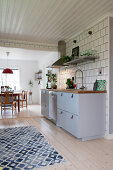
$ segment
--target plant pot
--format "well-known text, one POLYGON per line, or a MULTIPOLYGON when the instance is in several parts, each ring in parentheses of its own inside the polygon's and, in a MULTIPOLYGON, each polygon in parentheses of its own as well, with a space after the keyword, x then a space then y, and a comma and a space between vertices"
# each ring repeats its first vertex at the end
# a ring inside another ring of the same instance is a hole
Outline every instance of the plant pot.
POLYGON ((69 88, 65 88, 68 89, 74 89, 74 87, 67 87, 69 88))
POLYGON ((52 86, 53 89, 57 89, 57 85, 53 83, 52 86))

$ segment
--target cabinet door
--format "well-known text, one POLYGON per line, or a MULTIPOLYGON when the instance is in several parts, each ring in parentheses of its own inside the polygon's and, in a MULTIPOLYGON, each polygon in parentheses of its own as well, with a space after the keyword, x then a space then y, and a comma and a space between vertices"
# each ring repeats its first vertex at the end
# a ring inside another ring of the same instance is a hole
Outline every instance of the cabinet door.
POLYGON ((60 110, 64 110, 63 107, 64 109, 65 101, 65 93, 63 92, 58 92, 57 95, 57 108, 62 109, 60 110))
POLYGON ((48 118, 49 116, 49 92, 45 91, 47 90, 42 90, 41 93, 41 114, 46 117, 48 118))
POLYGON ((64 111, 60 109, 57 109, 57 121, 56 125, 60 127, 63 127, 64 121, 63 117, 64 111))
POLYGON ((78 124, 79 126, 79 120, 77 115, 66 112, 63 114, 63 121, 64 119, 63 127, 64 129, 73 135, 77 137, 79 137, 79 129, 78 124))
POLYGON ((41 113, 44 117, 45 115, 45 91, 43 89, 41 92, 41 113))
POLYGON ((56 123, 57 117, 57 93, 55 92, 50 92, 49 97, 49 115, 50 119, 54 120, 56 123))
POLYGON ((49 118, 49 92, 47 90, 45 93, 45 112, 44 110, 45 114, 45 117, 48 118, 49 118))

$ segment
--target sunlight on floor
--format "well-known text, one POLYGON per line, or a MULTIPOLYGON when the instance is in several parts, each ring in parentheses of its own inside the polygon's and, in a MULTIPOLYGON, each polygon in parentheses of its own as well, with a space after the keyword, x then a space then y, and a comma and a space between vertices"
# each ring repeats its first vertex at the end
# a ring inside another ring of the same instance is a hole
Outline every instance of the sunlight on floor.
POLYGON ((3 110, 2 116, 0 113, 0 119, 7 118, 20 118, 25 117, 23 118, 28 117, 42 117, 41 112, 41 106, 39 105, 28 105, 27 109, 26 107, 20 109, 20 112, 17 112, 17 108, 16 111, 15 110, 12 116, 12 111, 9 109, 5 110, 4 112, 3 110))

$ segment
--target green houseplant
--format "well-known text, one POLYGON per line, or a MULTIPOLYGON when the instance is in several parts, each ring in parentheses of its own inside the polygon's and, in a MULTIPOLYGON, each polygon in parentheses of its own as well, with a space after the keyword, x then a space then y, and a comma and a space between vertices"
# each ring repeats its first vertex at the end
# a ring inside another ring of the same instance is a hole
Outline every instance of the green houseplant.
POLYGON ((67 88, 68 88, 71 89, 69 88, 73 89, 74 87, 74 83, 69 77, 66 82, 67 86, 67 88))
POLYGON ((56 74, 52 74, 52 88, 55 89, 57 88, 56 81, 57 83, 57 78, 56 74))
POLYGON ((57 78, 56 74, 48 73, 47 75, 46 73, 47 79, 47 84, 46 88, 48 88, 48 82, 51 82, 52 84, 52 88, 55 89, 57 88, 56 81, 57 83, 57 78))
POLYGON ((63 55, 62 60, 64 63, 71 61, 71 60, 70 56, 64 56, 63 55))

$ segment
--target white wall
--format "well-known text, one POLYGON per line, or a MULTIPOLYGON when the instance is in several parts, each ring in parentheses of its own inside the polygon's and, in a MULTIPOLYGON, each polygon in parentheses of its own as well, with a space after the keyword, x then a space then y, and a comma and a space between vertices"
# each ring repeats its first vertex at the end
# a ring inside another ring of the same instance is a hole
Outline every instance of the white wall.
MULTIPOLYGON (((58 61, 59 55, 58 57, 58 52, 50 52, 52 53, 48 53, 50 54, 44 57, 40 58, 40 60, 38 60, 38 68, 42 70, 42 79, 41 84, 42 85, 38 86, 39 97, 40 95, 41 96, 41 89, 42 89, 46 88, 47 78, 46 76, 47 72, 48 69, 51 69, 51 68, 47 68, 47 66, 49 66, 53 64, 57 59, 58 61)), ((60 70, 54 69, 52 69, 53 71, 53 73, 55 73, 59 71, 60 70)), ((41 97, 40 97, 39 104, 41 103, 41 97)))

